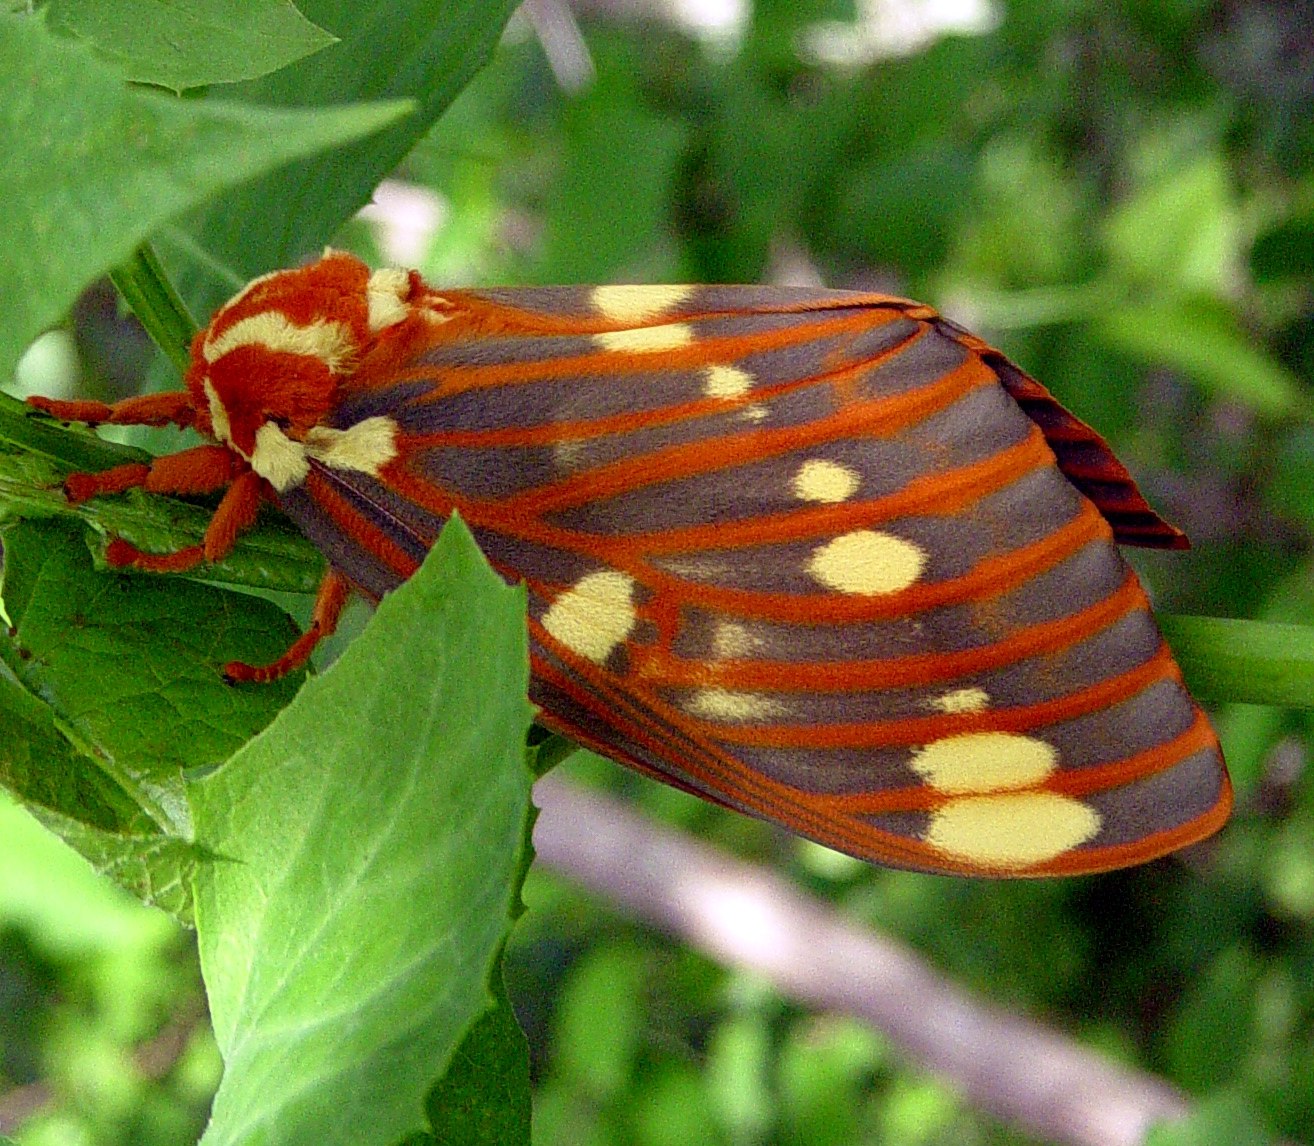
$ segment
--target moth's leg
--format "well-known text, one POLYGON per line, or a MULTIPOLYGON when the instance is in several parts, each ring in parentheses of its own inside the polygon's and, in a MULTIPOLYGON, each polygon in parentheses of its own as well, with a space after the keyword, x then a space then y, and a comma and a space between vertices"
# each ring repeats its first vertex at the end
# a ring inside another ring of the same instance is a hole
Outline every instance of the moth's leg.
POLYGON ((94 425, 101 424, 162 426, 173 424, 183 427, 194 425, 195 411, 190 394, 183 390, 127 398, 113 404, 84 400, 60 400, 36 396, 26 399, 29 405, 61 420, 83 422, 94 425))
POLYGON ((156 492, 205 492, 231 483, 210 521, 201 544, 165 554, 146 553, 123 539, 114 539, 106 549, 106 559, 111 565, 157 572, 184 572, 205 561, 216 562, 231 551, 238 536, 254 522, 262 498, 263 480, 240 459, 224 448, 207 446, 158 459, 151 472, 151 479, 141 484, 156 492), (195 466, 185 460, 192 454, 203 455, 195 466), (153 481, 157 471, 160 475, 157 485, 153 481), (201 470, 200 465, 212 466, 209 470, 201 470))
POLYGON ((304 665, 319 642, 334 632, 352 589, 342 574, 330 568, 320 584, 313 610, 310 626, 288 649, 279 659, 266 666, 253 666, 239 662, 231 662, 224 667, 224 675, 230 682, 248 682, 265 683, 282 677, 304 665))
POLYGON ((76 504, 100 495, 117 493, 139 487, 151 492, 170 494, 195 494, 212 492, 223 488, 246 468, 246 463, 225 446, 205 445, 155 458, 151 464, 130 463, 96 473, 73 473, 66 479, 64 487, 68 499, 76 504))

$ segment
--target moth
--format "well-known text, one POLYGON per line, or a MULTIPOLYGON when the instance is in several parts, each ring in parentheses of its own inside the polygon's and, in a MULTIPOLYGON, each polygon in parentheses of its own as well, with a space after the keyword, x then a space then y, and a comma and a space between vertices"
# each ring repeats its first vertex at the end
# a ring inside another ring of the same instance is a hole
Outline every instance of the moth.
POLYGON ((923 304, 875 294, 775 287, 632 286, 436 291, 412 271, 370 268, 350 255, 331 252, 314 264, 253 280, 195 338, 184 390, 105 403, 30 399, 36 407, 66 421, 192 426, 211 443, 143 464, 69 477, 66 494, 76 501, 139 487, 166 495, 225 491, 200 546, 158 555, 113 541, 109 562, 128 569, 183 572, 225 555, 268 500, 300 526, 329 562, 308 631, 271 666, 227 665, 231 680, 264 682, 302 665, 354 591, 376 600, 413 574, 451 513, 458 510, 499 574, 528 586, 533 698, 546 726, 648 775, 874 863, 956 875, 1041 876, 1095 872, 1146 861, 1212 834, 1227 818, 1232 794, 1216 735, 1190 695, 1117 543, 1182 548, 1187 539, 1152 510, 1102 439, 1003 355, 923 304))

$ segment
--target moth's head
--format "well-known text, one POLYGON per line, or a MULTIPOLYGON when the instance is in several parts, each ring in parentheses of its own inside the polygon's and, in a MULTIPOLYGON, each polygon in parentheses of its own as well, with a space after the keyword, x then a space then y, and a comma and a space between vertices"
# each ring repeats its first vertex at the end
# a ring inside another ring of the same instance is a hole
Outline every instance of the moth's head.
POLYGON ((403 270, 372 271, 354 256, 332 251, 316 262, 298 269, 276 272, 254 280, 215 313, 209 325, 194 338, 186 382, 197 411, 197 428, 237 451, 281 491, 305 475, 305 435, 325 421, 343 384, 380 330, 407 317, 416 280, 403 270))

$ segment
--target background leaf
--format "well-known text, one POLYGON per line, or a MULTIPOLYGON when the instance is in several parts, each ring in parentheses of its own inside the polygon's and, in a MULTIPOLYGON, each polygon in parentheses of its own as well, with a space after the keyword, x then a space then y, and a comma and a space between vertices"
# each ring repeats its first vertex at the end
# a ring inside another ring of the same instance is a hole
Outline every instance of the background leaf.
POLYGON ((113 0, 52 0, 45 10, 51 26, 92 44, 100 55, 117 64, 127 80, 158 85, 176 91, 203 85, 247 80, 271 72, 334 43, 334 38, 304 18, 289 0, 113 0))
POLYGON ((0 228, 0 378, 8 379, 21 352, 40 332, 60 320, 92 279, 128 257, 135 246, 163 222, 232 186, 298 157, 369 134, 405 115, 408 106, 400 103, 317 111, 266 110, 211 101, 181 101, 127 89, 118 74, 84 47, 58 39, 32 18, 0 16, 0 136, 8 141, 6 161, 0 169, 0 198, 6 205, 0 228))
POLYGON ((196 314, 208 314, 249 278, 274 268, 294 265, 317 253, 350 215, 368 202, 376 186, 428 130, 488 56, 517 0, 450 0, 439 7, 425 0, 401 0, 385 5, 360 4, 354 0, 302 0, 307 17, 339 38, 337 44, 274 74, 223 91, 224 97, 272 107, 321 107, 353 100, 384 100, 404 97, 413 101, 413 114, 369 139, 299 163, 227 192, 186 220, 187 245, 170 251, 184 295, 196 314))

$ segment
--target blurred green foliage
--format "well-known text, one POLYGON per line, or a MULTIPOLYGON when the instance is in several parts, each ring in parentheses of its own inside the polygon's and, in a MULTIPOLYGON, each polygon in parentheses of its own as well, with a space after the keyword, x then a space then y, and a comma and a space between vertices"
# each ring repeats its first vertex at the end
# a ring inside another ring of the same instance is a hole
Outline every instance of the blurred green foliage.
MULTIPOLYGON (((994 341, 1112 441, 1153 502, 1194 538, 1190 555, 1131 555, 1165 611, 1314 624, 1314 407, 1314 48, 1307 7, 1278 0, 1016 1, 999 5, 995 27, 890 53, 859 32, 845 0, 756 0, 736 33, 708 39, 646 7, 592 0, 577 6, 595 79, 578 93, 562 90, 528 21, 515 22, 496 57, 396 171, 411 195, 379 221, 350 223, 341 239, 381 261, 409 261, 436 282, 817 280, 922 297, 994 341), (831 64, 808 54, 819 24, 846 22, 855 59, 831 64), (409 254, 398 218, 419 213, 409 254)), ((1044 1018, 1128 1064, 1164 1075, 1203 1103, 1198 1119, 1155 1136, 1160 1144, 1259 1143, 1269 1133, 1314 1142, 1314 798, 1307 713, 1232 704, 1214 714, 1239 791, 1237 816, 1220 837, 1185 857, 1099 878, 1034 884, 971 883, 872 870, 583 756, 566 766, 575 776, 627 792, 658 816, 789 873, 852 916, 903 936, 948 973, 998 1004, 1044 1018)), ((1024 1143, 901 1062, 879 1035, 843 1017, 810 1015, 754 981, 628 922, 547 874, 534 873, 507 967, 511 997, 532 1044, 539 1146, 1024 1143)), ((40 904, 6 895, 20 877, 0 872, 0 1131, 13 1111, 37 1110, 18 1138, 26 1146, 187 1143, 201 1124, 218 1061, 199 1013, 199 983, 176 934, 108 889, 63 872, 43 878, 40 904)), ((121 335, 115 317, 86 300, 71 325, 88 388, 112 395, 117 380, 94 367, 121 335)), ((17 819, 0 827, 0 863, 58 863, 17 819)))

